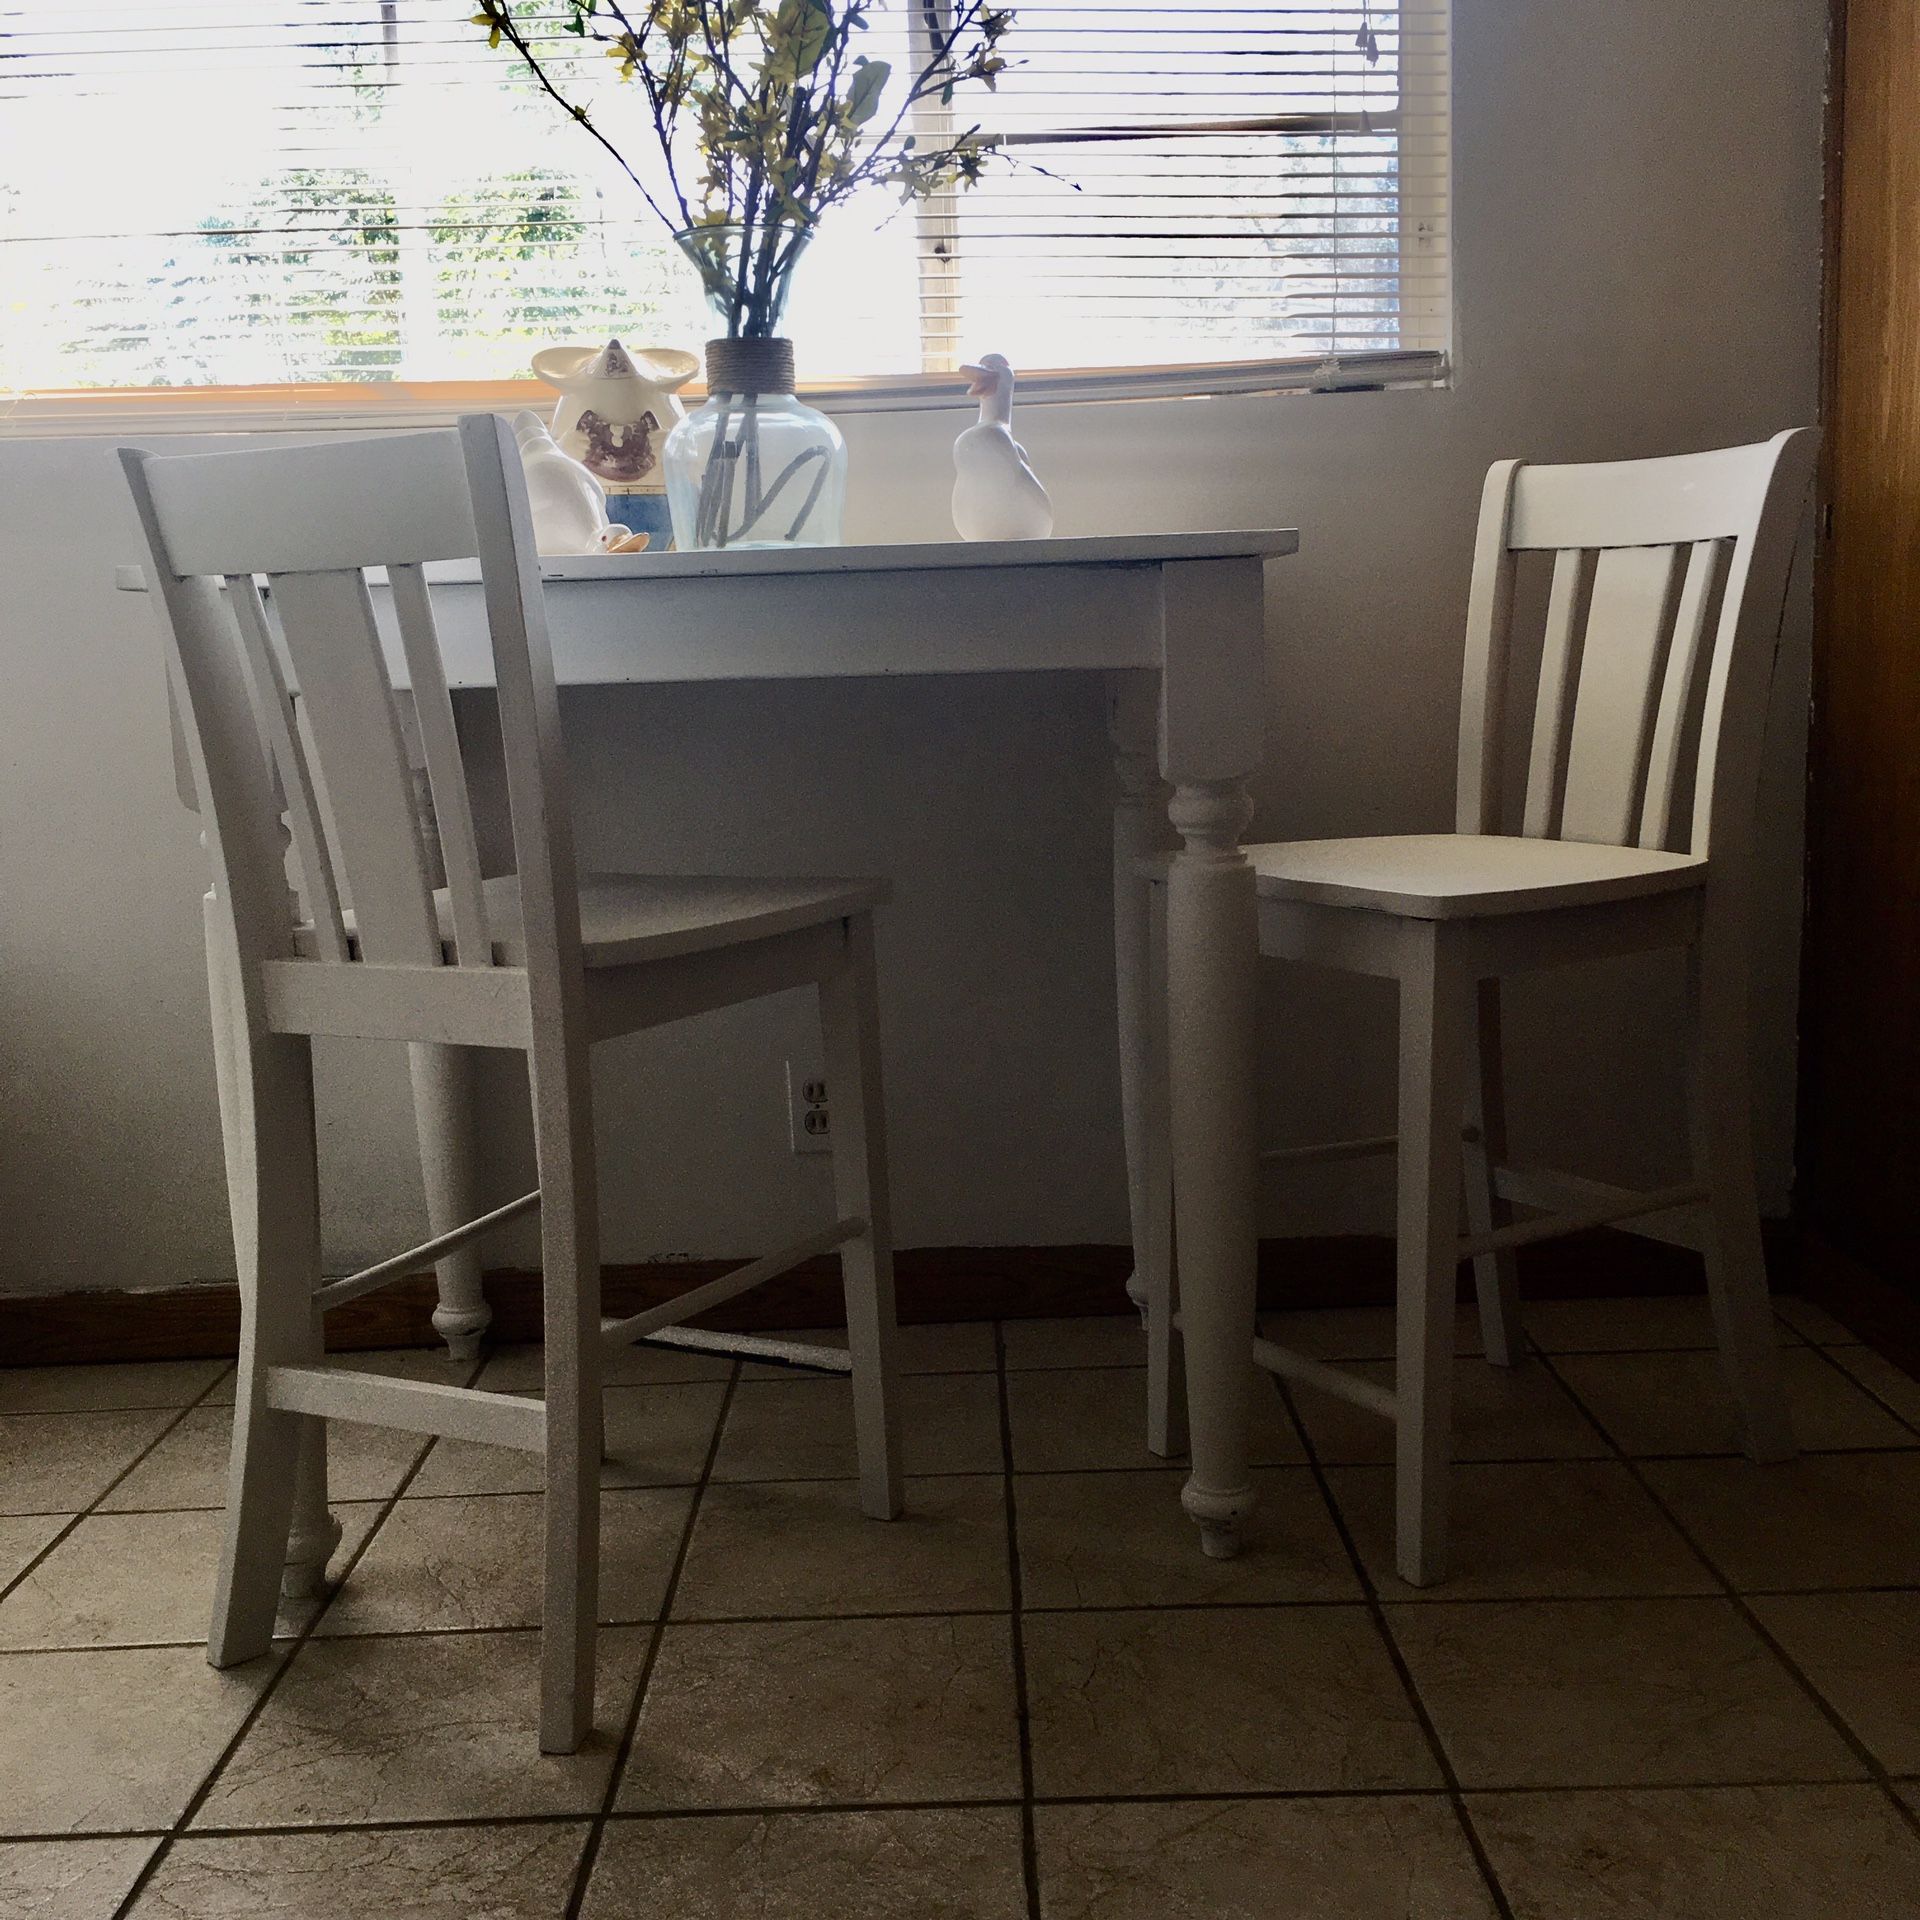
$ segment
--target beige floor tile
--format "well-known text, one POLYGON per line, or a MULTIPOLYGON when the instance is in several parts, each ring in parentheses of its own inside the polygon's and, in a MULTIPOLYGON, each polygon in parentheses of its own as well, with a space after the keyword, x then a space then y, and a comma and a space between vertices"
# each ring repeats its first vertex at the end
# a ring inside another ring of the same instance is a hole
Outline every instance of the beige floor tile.
POLYGON ((1649 1482, 1721 1571, 1741 1590, 1920 1585, 1920 1455, 1909 1452, 1806 1457, 1762 1468, 1742 1459, 1653 1462, 1643 1469, 1649 1482))
POLYGON ((184 1837, 167 1853, 133 1911, 136 1920, 550 1920, 564 1912, 588 1829, 584 1824, 543 1823, 238 1837, 184 1837))
MULTIPOLYGON (((731 1357, 657 1347, 635 1346, 620 1350, 606 1359, 603 1385, 659 1385, 725 1381, 733 1365, 731 1357)), ((490 1391, 539 1393, 544 1390, 544 1347, 534 1344, 498 1348, 490 1354, 475 1384, 490 1391)))
POLYGON ((1124 1314, 1013 1320, 1001 1323, 1008 1370, 1139 1366, 1145 1363, 1146 1343, 1142 1322, 1137 1311, 1124 1314))
POLYGON ((1019 1815, 1007 1809, 916 1812, 799 1814, 615 1821, 606 1830, 583 1911, 583 1920, 854 1920, 1025 1920, 1019 1815))
POLYGON ((1519 1920, 1912 1920, 1920 1913, 1920 1843, 1876 1787, 1778 1787, 1684 1791, 1506 1795, 1470 1800, 1471 1815, 1519 1920))
POLYGON ((589 1813, 601 1803, 651 1630, 631 1627, 600 1634, 595 1727, 577 1754, 545 1756, 537 1750, 539 1635, 519 1632, 308 1641, 198 1811, 197 1827, 301 1826, 589 1813))
POLYGON ((1492 1920, 1495 1911, 1450 1803, 1438 1797, 1343 1798, 1040 1807, 1035 1816, 1042 1911, 1049 1920, 1384 1920, 1492 1920))
MULTIPOLYGON (((1396 1345, 1395 1313, 1390 1306, 1278 1310, 1261 1315, 1261 1332, 1274 1343, 1329 1361, 1392 1360, 1396 1345)), ((1455 1354, 1478 1357, 1483 1352, 1477 1309, 1464 1303, 1456 1311, 1455 1354)))
POLYGON ((1791 1328, 1815 1344, 1826 1346, 1857 1344, 1858 1336, 1825 1309, 1799 1297, 1789 1295, 1777 1297, 1775 1303, 1778 1316, 1791 1328))
MULTIPOLYGON (((223 1528, 222 1513, 196 1511, 88 1516, 0 1605, 0 1649, 81 1647, 165 1643, 196 1645, 207 1639, 223 1528)), ((344 1531, 332 1564, 337 1571, 363 1540, 381 1511, 376 1503, 338 1503, 332 1508, 344 1531)), ((282 1604, 278 1631, 292 1634, 307 1624, 318 1609, 313 1600, 282 1604)))
MULTIPOLYGON (((602 1487, 689 1485, 699 1480, 726 1391, 724 1384, 714 1383, 610 1388, 605 1395, 607 1456, 601 1474, 602 1487)), ((538 1455, 468 1442, 439 1440, 407 1491, 410 1496, 541 1492, 543 1464, 538 1455)))
POLYGON ((626 1810, 682 1810, 754 1806, 1016 1798, 1021 1787, 1009 1621, 999 1617, 957 1617, 670 1626, 653 1670, 617 1805, 626 1810))
POLYGON ((1920 1773, 1920 1592, 1807 1595, 1758 1599, 1752 1603, 1758 1618, 1887 1770, 1895 1774, 1920 1773))
POLYGON ((210 1668, 200 1647, 25 1653, 0 1655, 0 1832, 15 1834, 141 1830, 168 1826, 179 1817, 277 1667, 277 1653, 221 1674, 210 1668))
POLYGON ((1716 1342, 1710 1307, 1704 1294, 1688 1296, 1593 1298, 1526 1302, 1522 1311, 1528 1336, 1540 1350, 1550 1355, 1674 1349, 1712 1349, 1716 1342))
POLYGON ((1831 1359, 1874 1395, 1897 1416, 1911 1425, 1920 1426, 1920 1381, 1869 1347, 1859 1345, 1828 1349, 1831 1359))
MULTIPOLYGON (((101 1503, 104 1511, 161 1511, 223 1508, 227 1499, 232 1409, 207 1405, 188 1412, 152 1453, 101 1503)), ((333 1422, 328 1433, 328 1479, 330 1499, 350 1502, 383 1500, 393 1493, 426 1443, 419 1436, 361 1425, 333 1422)))
MULTIPOLYGON (((975 1372, 993 1372, 997 1365, 991 1321, 902 1326, 898 1330, 897 1369, 903 1374, 975 1372)), ((787 1330, 774 1336, 842 1348, 846 1347, 845 1327, 787 1330)), ((742 1379, 793 1379, 806 1377, 794 1369, 771 1364, 744 1362, 742 1379)))
POLYGON ((0 1417, 0 1514, 39 1514, 76 1511, 90 1505, 177 1416, 170 1411, 141 1411, 54 1413, 0 1417))
POLYGON ((829 1481, 710 1485, 704 1494, 674 1602, 675 1619, 1007 1608, 1010 1604, 1004 1483, 997 1477, 950 1476, 906 1481, 904 1514, 891 1521, 870 1520, 859 1508, 857 1483, 829 1481))
POLYGON ((1463 1784, 1467 1787, 1672 1785, 1856 1776, 1861 1770, 1846 1746, 1761 1640, 1724 1599, 1660 1599, 1409 1606, 1393 1610, 1392 1629, 1463 1784))
MULTIPOLYGON (((1008 1376, 1008 1388, 1014 1464, 1021 1473, 1165 1467, 1145 1446, 1146 1372, 1144 1367, 1024 1372, 1008 1376)), ((1304 1448, 1269 1377, 1257 1374, 1249 1386, 1251 1463, 1257 1466, 1300 1463, 1305 1458, 1304 1448)))
POLYGON ((1394 1571, 1394 1469, 1383 1467, 1332 1469, 1329 1476, 1360 1553, 1383 1600, 1428 1601, 1716 1593, 1720 1586, 1625 1467, 1612 1461, 1541 1463, 1467 1463, 1453 1471, 1449 1576, 1423 1590, 1403 1583, 1394 1571))
POLYGON ((191 1404, 232 1365, 228 1360, 218 1359, 43 1367, 0 1371, 0 1414, 35 1412, 180 1408, 191 1404))
POLYGON ((1242 1550, 1234 1559, 1214 1560, 1200 1552, 1197 1530, 1180 1505, 1183 1469, 1021 1476, 1016 1485, 1023 1605, 1032 1608, 1251 1603, 1286 1600, 1358 1600, 1362 1590, 1315 1479, 1305 1467, 1260 1469, 1252 1476, 1258 1504, 1244 1528, 1242 1550))
POLYGON ((12 1581, 59 1532, 73 1516, 62 1514, 0 1517, 0 1589, 12 1581))
POLYGON ((0 1843, 0 1914, 23 1920, 111 1920, 158 1842, 156 1837, 0 1843))
POLYGON ((1043 1796, 1317 1790, 1435 1785, 1439 1774, 1371 1617, 1361 1607, 1302 1607, 1034 1614, 1023 1625, 1036 1792, 1043 1796))
MULTIPOLYGON (((405 1500, 397 1504, 318 1625, 322 1636, 537 1626, 542 1618, 543 1497, 530 1494, 405 1500)), ((601 1574, 599 1616, 603 1623, 647 1622, 658 1616, 692 1499, 689 1489, 607 1490, 601 1500, 601 1574)), ((0 1634, 5 1631, 6 1607, 0 1604, 0 1634)))
MULTIPOLYGON (((858 1473, 850 1384, 844 1379, 744 1380, 736 1389, 715 1462, 714 1478, 719 1481, 846 1478, 858 1473)), ((1001 1468, 998 1383, 990 1374, 904 1376, 898 1383, 903 1465, 907 1474, 990 1473, 1001 1468)))
MULTIPOLYGON (((1730 1454, 1740 1451, 1735 1407, 1714 1351, 1571 1356, 1554 1362, 1562 1377, 1622 1449, 1631 1455, 1730 1454)), ((1781 1372, 1799 1446, 1804 1450, 1920 1446, 1920 1440, 1813 1347, 1798 1345, 1781 1352, 1781 1372)))
MULTIPOLYGON (((1513 1369, 1494 1368, 1478 1360, 1457 1363, 1454 1376, 1455 1458, 1460 1460, 1593 1459, 1608 1454, 1606 1443, 1542 1365, 1526 1362, 1513 1369)), ((1299 1413, 1324 1465, 1382 1464, 1394 1458, 1393 1424, 1352 1404, 1306 1386, 1292 1388, 1299 1413)), ((1350 1368, 1353 1373, 1391 1389, 1395 1370, 1390 1363, 1361 1363, 1350 1368)))

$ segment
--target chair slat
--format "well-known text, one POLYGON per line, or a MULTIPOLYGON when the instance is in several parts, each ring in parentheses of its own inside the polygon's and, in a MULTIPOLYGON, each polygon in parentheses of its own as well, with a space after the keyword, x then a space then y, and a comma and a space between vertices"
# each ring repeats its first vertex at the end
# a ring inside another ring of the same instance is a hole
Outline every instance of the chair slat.
POLYGON ((1507 537, 1515 477, 1522 463, 1508 459, 1491 467, 1483 492, 1469 600, 1459 736, 1456 830, 1469 833, 1499 832, 1501 766, 1515 568, 1507 537))
POLYGON ((230 603, 240 634, 259 723, 267 739, 287 809, 293 841, 301 866, 306 903, 322 959, 343 963, 350 957, 339 897, 310 766, 255 581, 250 574, 226 575, 230 603))
POLYGON ((1614 845, 1627 845, 1637 830, 1648 745, 1681 583, 1680 546, 1613 548, 1602 553, 1596 566, 1566 770, 1559 832, 1566 839, 1614 845))
POLYGON ((442 958, 424 851, 415 814, 412 777, 394 707, 394 697, 364 577, 358 570, 269 576, 331 807, 339 854, 364 959, 435 964, 442 958))
POLYGON ((1713 539, 1692 544, 1680 595, 1649 752, 1637 843, 1647 849, 1665 848, 1672 830, 1672 817, 1683 753, 1684 739, 1719 575, 1731 542, 1713 539))
POLYGON ((419 564, 389 566, 388 574, 420 728, 444 868, 451 901, 456 960, 461 965, 490 965, 492 954, 477 841, 464 765, 425 575, 419 564))
POLYGON ((1580 640, 1587 626, 1587 612, 1595 570, 1593 553, 1571 548, 1557 555, 1549 598, 1538 685, 1522 831, 1528 837, 1546 837, 1556 832, 1564 745, 1569 736, 1574 695, 1578 685, 1580 640))

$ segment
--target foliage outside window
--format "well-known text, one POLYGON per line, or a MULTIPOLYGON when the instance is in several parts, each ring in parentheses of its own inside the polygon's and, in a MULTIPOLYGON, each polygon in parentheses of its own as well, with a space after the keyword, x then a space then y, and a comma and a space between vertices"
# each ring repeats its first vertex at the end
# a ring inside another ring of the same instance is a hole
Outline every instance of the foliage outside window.
MULTIPOLYGON (((0 397, 70 389, 373 386, 517 378, 538 345, 600 337, 695 345, 710 331, 695 276, 610 159, 562 121, 525 66, 490 50, 471 22, 477 0, 121 0, 29 0, 0 17, 0 397)), ((1221 366, 1258 385, 1258 362, 1339 363, 1332 380, 1385 354, 1431 378, 1448 332, 1445 0, 1373 0, 1373 5, 1161 7, 1053 0, 1017 8, 993 94, 914 106, 913 135, 928 150, 971 136, 999 152, 979 186, 906 205, 883 184, 835 211, 801 265, 788 318, 808 375, 829 380, 939 373, 992 346, 1026 369, 1221 366)), ((567 34, 567 0, 541 0, 513 12, 557 74, 609 125, 622 81, 605 48, 567 34)), ((862 51, 905 75, 951 20, 950 0, 875 0, 862 51)))

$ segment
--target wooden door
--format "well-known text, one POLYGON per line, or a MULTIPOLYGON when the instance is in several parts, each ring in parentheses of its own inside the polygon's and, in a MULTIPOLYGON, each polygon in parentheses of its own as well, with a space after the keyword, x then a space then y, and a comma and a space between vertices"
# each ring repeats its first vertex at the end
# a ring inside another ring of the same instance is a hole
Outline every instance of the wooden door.
POLYGON ((1909 1295, 1920 1328, 1920 799, 1920 107, 1920 7, 1915 0, 1835 0, 1835 117, 1831 157, 1827 324, 1827 510, 1820 573, 1809 813, 1809 895, 1803 995, 1798 1207, 1810 1240, 1909 1295))

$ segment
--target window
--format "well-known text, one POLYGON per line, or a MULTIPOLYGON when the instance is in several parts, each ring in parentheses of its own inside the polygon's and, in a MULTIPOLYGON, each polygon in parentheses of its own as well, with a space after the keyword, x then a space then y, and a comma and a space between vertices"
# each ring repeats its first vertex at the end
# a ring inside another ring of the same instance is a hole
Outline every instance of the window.
MULTIPOLYGON (((637 344, 697 343, 709 331, 690 274, 617 171, 470 22, 464 0, 31 0, 0 12, 0 395, 82 389, 385 389, 520 378, 538 345, 617 333, 637 344)), ((1375 0, 1369 5, 1162 6, 1047 0, 1019 7, 999 90, 953 103, 1005 150, 983 186, 916 208, 841 209, 803 263, 790 314, 805 376, 899 399, 973 353, 997 348, 1023 370, 1095 370, 1095 390, 1141 391, 1436 378, 1448 337, 1446 0, 1375 0)), ((566 41, 573 72, 599 123, 641 161, 648 140, 601 51, 566 41)), ((904 39, 937 30, 942 0, 894 0, 882 31, 904 39)))

